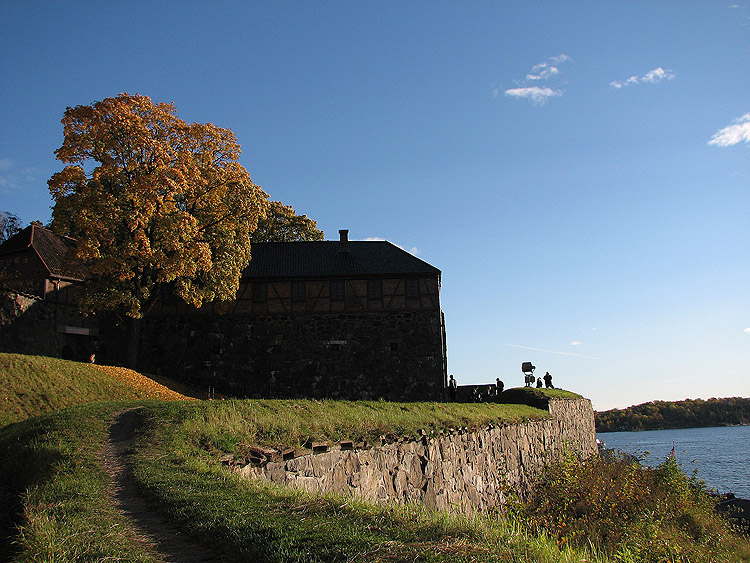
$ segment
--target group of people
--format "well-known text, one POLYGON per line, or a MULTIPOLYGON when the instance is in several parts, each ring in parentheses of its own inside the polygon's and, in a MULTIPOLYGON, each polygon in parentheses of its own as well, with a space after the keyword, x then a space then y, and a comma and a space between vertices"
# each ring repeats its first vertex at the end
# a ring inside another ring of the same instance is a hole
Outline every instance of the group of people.
POLYGON ((552 377, 550 373, 546 371, 545 376, 536 378, 532 373, 525 373, 525 386, 529 387, 533 387, 536 381, 536 388, 543 388, 543 384, 545 388, 554 388, 552 384, 552 377))
MULTIPOLYGON (((482 402, 483 400, 487 400, 491 401, 502 393, 504 389, 504 383, 497 377, 495 386, 491 384, 487 386, 485 395, 483 395, 478 385, 472 389, 472 394, 471 398, 472 402, 482 402)), ((457 383, 452 373, 449 378, 448 387, 450 401, 455 403, 456 399, 457 383)))
MULTIPOLYGON (((485 394, 484 395, 478 385, 472 388, 471 402, 481 402, 484 400, 492 401, 502 393, 504 389, 504 383, 498 378, 496 378, 496 384, 487 386, 485 394)), ((553 390, 552 375, 547 371, 543 377, 535 378, 533 373, 525 373, 525 386, 532 387, 536 384, 537 389, 544 387, 553 390)), ((453 374, 451 374, 448 383, 448 389, 450 401, 455 403, 458 386, 453 374)))

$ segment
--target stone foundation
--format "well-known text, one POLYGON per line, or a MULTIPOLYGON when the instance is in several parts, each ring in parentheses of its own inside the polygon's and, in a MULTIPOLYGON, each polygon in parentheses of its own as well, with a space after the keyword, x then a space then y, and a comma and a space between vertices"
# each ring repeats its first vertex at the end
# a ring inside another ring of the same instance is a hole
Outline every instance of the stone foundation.
POLYGON ((440 312, 431 311, 369 312, 363 313, 248 316, 236 314, 148 317, 142 322, 141 332, 143 372, 158 373, 203 386, 212 385, 242 397, 259 398, 320 398, 399 401, 440 400, 443 384, 442 326, 440 312))

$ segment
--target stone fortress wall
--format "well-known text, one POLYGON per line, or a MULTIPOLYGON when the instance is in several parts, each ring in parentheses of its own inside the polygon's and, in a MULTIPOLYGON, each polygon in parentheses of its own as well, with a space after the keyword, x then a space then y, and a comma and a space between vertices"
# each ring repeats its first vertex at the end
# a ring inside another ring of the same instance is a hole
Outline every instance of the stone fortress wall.
POLYGON ((457 430, 450 433, 434 436, 425 435, 419 440, 410 440, 369 448, 337 449, 261 464, 249 464, 236 470, 250 478, 319 493, 350 494, 373 502, 420 503, 435 510, 456 510, 464 513, 483 512, 502 505, 506 499, 506 492, 511 489, 523 497, 527 494, 547 461, 568 449, 584 459, 597 451, 593 409, 588 399, 553 399, 548 402, 550 418, 513 424, 495 425, 476 431, 457 430))

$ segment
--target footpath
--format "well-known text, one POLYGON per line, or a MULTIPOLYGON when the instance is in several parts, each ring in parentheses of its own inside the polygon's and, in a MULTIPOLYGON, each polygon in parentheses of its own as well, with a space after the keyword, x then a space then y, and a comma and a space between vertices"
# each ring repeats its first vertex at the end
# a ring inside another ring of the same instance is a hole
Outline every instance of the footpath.
POLYGON ((136 539, 158 554, 165 563, 218 563, 223 560, 220 556, 204 547, 185 534, 165 516, 152 506, 140 492, 132 477, 132 472, 127 460, 127 456, 136 431, 144 422, 138 407, 117 413, 110 428, 108 442, 102 452, 103 463, 111 478, 113 500, 116 506, 129 520, 136 539))

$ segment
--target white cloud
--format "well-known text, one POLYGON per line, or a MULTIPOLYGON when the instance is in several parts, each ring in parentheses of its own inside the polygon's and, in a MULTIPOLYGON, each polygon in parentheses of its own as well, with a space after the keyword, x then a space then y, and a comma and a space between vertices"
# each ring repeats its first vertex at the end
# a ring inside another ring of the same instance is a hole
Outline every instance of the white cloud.
MULTIPOLYGON (((519 87, 504 90, 505 97, 528 99, 535 105, 543 105, 549 98, 562 96, 563 90, 546 87, 532 86, 528 84, 540 81, 544 81, 557 78, 560 73, 560 70, 557 65, 571 61, 571 57, 563 53, 549 58, 545 61, 539 63, 533 66, 529 73, 527 73, 524 80, 515 81, 519 84, 519 87)), ((493 97, 496 98, 500 95, 501 90, 497 88, 493 90, 493 97)))
POLYGON ((623 81, 614 81, 610 82, 610 86, 618 90, 624 87, 645 83, 655 84, 665 80, 672 80, 677 76, 672 70, 666 70, 661 67, 657 67, 640 77, 634 75, 623 81))
POLYGON ((750 334, 750 327, 746 328, 745 327, 744 332, 750 334))
POLYGON ((723 128, 714 134, 707 144, 722 147, 733 146, 743 141, 750 145, 750 113, 748 113, 734 120, 733 124, 723 128))
POLYGON ((558 64, 566 62, 571 62, 572 58, 564 53, 560 53, 562 54, 556 56, 550 57, 550 61, 556 64, 558 64))
POLYGON ((582 344, 580 341, 574 341, 569 344, 572 346, 578 346, 582 344))
POLYGON ((558 68, 547 63, 541 63, 534 66, 531 71, 533 73, 538 73, 536 74, 526 74, 526 81, 546 80, 560 73, 558 68))
POLYGON ((534 105, 543 105, 549 98, 562 96, 563 92, 560 90, 555 90, 546 87, 542 88, 534 86, 535 87, 529 87, 517 88, 505 90, 505 95, 508 97, 522 98, 531 100, 534 105))

